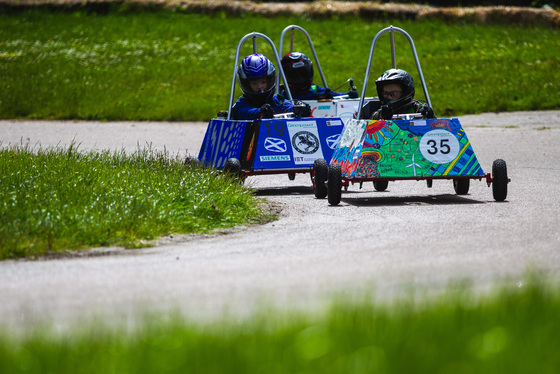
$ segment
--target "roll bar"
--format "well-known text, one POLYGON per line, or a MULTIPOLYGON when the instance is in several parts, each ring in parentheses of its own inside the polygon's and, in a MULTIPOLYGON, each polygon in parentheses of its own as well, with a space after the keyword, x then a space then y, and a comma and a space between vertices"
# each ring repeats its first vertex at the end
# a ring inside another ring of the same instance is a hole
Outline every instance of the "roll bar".
POLYGON ((386 33, 390 33, 391 39, 392 68, 396 68, 396 61, 394 41, 394 33, 397 32, 405 36, 409 42, 413 54, 425 97, 429 106, 432 107, 431 103, 425 82, 420 64, 413 40, 407 32, 397 27, 391 26, 379 31, 375 36, 372 42, 365 75, 357 116, 356 118, 360 118, 363 105, 364 99, 366 93, 373 55, 376 43, 380 36, 386 33))
MULTIPOLYGON (((257 38, 264 39, 271 47, 274 53, 277 69, 281 76, 283 81, 286 86, 287 99, 291 100, 292 98, 291 92, 290 92, 284 72, 281 66, 279 55, 274 44, 270 38, 265 35, 257 32, 253 32, 246 35, 242 38, 238 44, 236 52, 235 60, 233 70, 233 75, 231 87, 230 99, 228 109, 227 120, 231 120, 231 110, 233 106, 234 99, 238 65, 239 65, 239 59, 241 48, 244 42, 252 37, 253 45, 253 53, 257 54, 257 38)), ((278 93, 278 86, 279 78, 277 78, 277 87, 276 89, 278 93)))
MULTIPOLYGON (((321 77, 324 87, 328 88, 326 80, 319 62, 316 52, 310 37, 306 30, 301 27, 297 25, 288 25, 282 32, 280 38, 279 48, 278 50, 281 56, 283 56, 283 46, 285 34, 291 31, 290 38, 290 48, 289 52, 294 52, 293 43, 294 45, 294 36, 295 30, 299 30, 300 32, 304 34, 307 39, 310 48, 312 52, 315 63, 318 71, 321 77)), ((279 82, 277 80, 277 87, 279 86, 278 84, 279 82)))

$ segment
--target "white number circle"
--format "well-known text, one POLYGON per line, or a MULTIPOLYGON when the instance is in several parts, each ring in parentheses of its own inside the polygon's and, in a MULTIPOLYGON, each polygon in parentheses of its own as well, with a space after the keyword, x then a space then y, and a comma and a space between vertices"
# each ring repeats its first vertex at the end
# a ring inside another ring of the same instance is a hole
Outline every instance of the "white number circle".
POLYGON ((438 164, 444 164, 453 161, 459 153, 460 149, 460 144, 453 134, 445 130, 439 129, 427 132, 421 139, 419 145, 420 151, 425 158, 431 162, 438 164))

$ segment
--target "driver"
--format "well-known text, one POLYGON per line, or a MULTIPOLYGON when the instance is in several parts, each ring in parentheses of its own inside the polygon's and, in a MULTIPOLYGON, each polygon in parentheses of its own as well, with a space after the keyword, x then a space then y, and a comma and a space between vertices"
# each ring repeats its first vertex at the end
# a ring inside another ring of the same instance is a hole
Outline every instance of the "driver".
POLYGON ((268 58, 261 54, 252 54, 244 58, 239 67, 237 73, 238 81, 243 94, 232 107, 232 119, 243 120, 250 120, 262 118, 272 118, 275 114, 288 113, 293 111, 293 103, 282 96, 274 93, 276 85, 276 76, 275 67, 268 58))
POLYGON ((391 120, 394 114, 421 113, 424 118, 435 118, 432 108, 427 104, 414 99, 415 90, 412 76, 406 71, 399 69, 391 69, 384 72, 376 81, 378 95, 382 103, 381 108, 372 114, 371 119, 380 119, 391 120))
POLYGON ((349 95, 349 97, 358 97, 357 91, 343 92, 335 92, 330 89, 313 84, 314 73, 312 61, 304 53, 298 52, 292 52, 283 56, 281 60, 282 67, 289 85, 293 100, 308 100, 331 99, 338 96, 349 95))

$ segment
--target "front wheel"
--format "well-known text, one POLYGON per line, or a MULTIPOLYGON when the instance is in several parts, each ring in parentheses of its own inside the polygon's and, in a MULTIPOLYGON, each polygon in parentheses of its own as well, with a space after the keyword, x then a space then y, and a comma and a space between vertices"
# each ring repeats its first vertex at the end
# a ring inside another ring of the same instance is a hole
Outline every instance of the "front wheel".
POLYGON ((382 180, 378 181, 374 181, 373 184, 375 190, 381 192, 386 190, 389 182, 385 180, 382 180))
POLYGON ((242 178, 241 177, 241 168, 240 161, 235 158, 231 158, 226 161, 224 168, 224 172, 234 177, 242 178))
POLYGON ((492 169, 493 181, 492 185, 494 201, 504 201, 507 196, 507 187, 509 180, 507 174, 507 166, 505 161, 501 159, 498 159, 493 162, 492 169))
POLYGON ((319 158, 314 161, 313 170, 313 186, 315 197, 321 199, 325 198, 327 195, 327 191, 326 182, 328 178, 328 165, 325 159, 319 158))
POLYGON ((184 161, 183 164, 185 166, 197 166, 202 165, 198 158, 193 156, 187 156, 184 161))
POLYGON ((468 193, 470 185, 470 179, 453 179, 453 186, 455 191, 457 195, 465 195, 468 193))
POLYGON ((342 184, 342 178, 341 165, 337 163, 333 163, 328 166, 328 182, 327 186, 328 192, 328 201, 330 205, 337 205, 341 202, 342 184))

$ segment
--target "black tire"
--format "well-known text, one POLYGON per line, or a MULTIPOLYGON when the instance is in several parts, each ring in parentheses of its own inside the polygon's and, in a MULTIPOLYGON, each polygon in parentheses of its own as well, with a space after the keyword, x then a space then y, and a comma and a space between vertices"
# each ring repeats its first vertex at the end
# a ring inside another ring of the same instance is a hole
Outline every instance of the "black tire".
POLYGON ((330 205, 337 205, 341 202, 342 184, 342 178, 341 165, 337 163, 333 163, 328 166, 328 182, 327 186, 328 192, 328 201, 330 205))
POLYGON ((433 184, 433 179, 428 179, 426 180, 427 186, 428 188, 432 188, 433 184))
POLYGON ((496 201, 504 201, 507 196, 507 187, 509 180, 507 173, 507 166, 505 161, 501 159, 498 159, 493 162, 492 169, 493 182, 492 184, 493 196, 496 201))
POLYGON ((389 182, 385 180, 380 180, 382 181, 373 181, 373 185, 375 190, 381 192, 386 190, 389 182))
POLYGON ((294 173, 288 173, 288 176, 289 180, 294 181, 292 180, 296 180, 295 179, 296 174, 294 173))
POLYGON ((315 197, 319 199, 322 199, 326 197, 328 192, 326 184, 328 177, 328 165, 326 160, 319 158, 314 161, 313 170, 313 186, 315 197))
POLYGON ((455 191, 457 195, 465 195, 468 193, 470 186, 470 179, 453 179, 453 186, 455 191))
POLYGON ((184 161, 183 165, 186 166, 197 166, 201 165, 201 163, 198 159, 197 157, 191 156, 187 156, 184 161))
POLYGON ((231 158, 226 161, 224 168, 224 172, 234 177, 242 178, 241 177, 241 168, 240 161, 235 158, 231 158))

